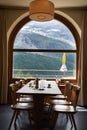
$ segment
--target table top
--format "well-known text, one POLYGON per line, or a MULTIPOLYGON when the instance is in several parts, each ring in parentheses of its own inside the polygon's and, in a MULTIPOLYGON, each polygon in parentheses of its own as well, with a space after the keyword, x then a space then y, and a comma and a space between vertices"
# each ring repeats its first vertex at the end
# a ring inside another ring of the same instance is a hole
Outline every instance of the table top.
POLYGON ((43 89, 40 89, 41 80, 40 82, 39 80, 39 88, 37 89, 35 89, 35 87, 30 86, 30 83, 34 82, 32 81, 29 82, 21 88, 15 93, 19 94, 30 95, 39 94, 52 95, 62 94, 61 93, 61 92, 57 85, 55 81, 49 81, 45 80, 45 85, 43 89), (47 86, 50 84, 50 87, 47 86))

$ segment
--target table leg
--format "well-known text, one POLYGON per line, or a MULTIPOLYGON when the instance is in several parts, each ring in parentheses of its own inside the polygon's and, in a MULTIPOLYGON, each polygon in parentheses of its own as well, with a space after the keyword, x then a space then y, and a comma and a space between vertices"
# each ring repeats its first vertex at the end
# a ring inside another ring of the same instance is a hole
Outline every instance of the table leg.
POLYGON ((43 113, 44 101, 45 95, 41 95, 43 94, 39 95, 41 94, 37 95, 33 95, 34 105, 34 116, 35 126, 35 130, 41 130, 42 128, 42 123, 43 113))

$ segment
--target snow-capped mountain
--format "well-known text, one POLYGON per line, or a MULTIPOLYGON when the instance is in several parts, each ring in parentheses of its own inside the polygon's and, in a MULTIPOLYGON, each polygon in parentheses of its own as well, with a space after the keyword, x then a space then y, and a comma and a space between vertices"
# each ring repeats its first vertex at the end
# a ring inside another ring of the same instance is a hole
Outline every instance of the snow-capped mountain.
POLYGON ((38 48, 53 49, 51 48, 55 49, 54 48, 62 49, 66 48, 65 49, 69 48, 71 49, 75 49, 75 41, 73 36, 69 29, 62 23, 56 20, 51 20, 53 21, 45 22, 38 22, 32 21, 23 26, 21 30, 18 33, 15 39, 14 49, 15 48, 27 48, 31 49, 34 48, 34 49, 38 48))

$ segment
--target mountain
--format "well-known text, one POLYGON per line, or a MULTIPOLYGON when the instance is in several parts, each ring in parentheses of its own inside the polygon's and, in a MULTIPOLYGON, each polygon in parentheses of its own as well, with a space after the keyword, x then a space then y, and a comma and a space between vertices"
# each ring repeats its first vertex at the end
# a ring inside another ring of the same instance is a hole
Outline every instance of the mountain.
POLYGON ((68 49, 68 48, 72 50, 75 49, 75 43, 74 38, 72 34, 68 28, 64 25, 61 23, 57 21, 52 20, 52 21, 48 22, 50 23, 46 22, 44 23, 43 21, 42 23, 36 22, 30 22, 23 27, 19 32, 16 37, 15 41, 14 48, 22 48, 35 49, 39 48, 40 49, 68 49))
MULTIPOLYGON (((49 22, 43 22, 41 23, 33 21, 26 24, 18 33, 15 39, 14 45, 14 49, 51 49, 55 50, 60 49, 58 50, 64 49, 68 50, 69 49, 73 50, 77 47, 75 47, 75 42, 71 32, 70 31, 66 26, 59 22, 55 20, 53 20, 49 22)), ((34 52, 30 53, 26 52, 22 53, 15 52, 14 55, 13 68, 16 69, 30 69, 53 70, 59 70, 61 66, 62 62, 62 53, 54 53, 34 52)), ((71 53, 67 54, 67 63, 66 63, 68 70, 72 70, 75 69, 76 65, 75 67, 76 61, 75 62, 76 57, 75 54, 69 54, 71 53)), ((39 74, 49 74, 48 72, 37 72, 39 74)), ((31 74, 31 75, 35 73, 36 72, 29 72, 27 73, 31 74)), ((26 73, 28 72, 23 72, 23 74, 28 74, 26 73)), ((54 74, 52 73, 54 72, 50 73, 50 74, 54 74)), ((57 74, 57 73, 58 72, 54 73, 57 74)))

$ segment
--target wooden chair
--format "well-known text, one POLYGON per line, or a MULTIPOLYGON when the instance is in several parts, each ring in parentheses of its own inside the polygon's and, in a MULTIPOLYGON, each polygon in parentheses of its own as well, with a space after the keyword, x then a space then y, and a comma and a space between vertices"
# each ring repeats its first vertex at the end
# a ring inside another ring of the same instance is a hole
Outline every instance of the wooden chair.
POLYGON ((22 86, 22 81, 20 79, 19 81, 15 81, 15 84, 17 84, 19 90, 22 86))
MULTIPOLYGON (((33 102, 33 96, 31 95, 19 95, 18 99, 17 97, 17 102, 22 102, 26 103, 33 102)), ((15 83, 16 88, 19 89, 25 85, 23 81, 21 80, 17 81, 15 83)))
POLYGON ((77 111, 77 107, 76 109, 77 105, 78 99, 80 91, 80 87, 78 85, 74 85, 72 89, 71 99, 72 105, 53 105, 52 110, 52 112, 53 110, 52 115, 51 130, 53 130, 55 126, 56 121, 58 117, 58 114, 61 113, 67 114, 70 120, 72 126, 74 126, 75 130, 77 130, 76 123, 75 122, 74 115, 77 111))
POLYGON ((64 104, 71 104, 71 95, 73 84, 68 82, 68 80, 65 85, 65 91, 64 95, 61 95, 62 96, 67 97, 65 98, 61 98, 57 97, 60 96, 60 95, 54 96, 54 99, 53 96, 49 97, 48 102, 51 106, 57 104, 61 104, 59 105, 64 104))
MULTIPOLYGON (((66 85, 63 85, 64 90, 63 91, 62 93, 55 96, 50 96, 46 97, 45 102, 45 103, 49 101, 49 99, 58 99, 63 100, 67 99, 66 92, 66 85)), ((55 82, 58 84, 58 82, 56 80, 55 82)), ((58 86, 59 88, 59 85, 58 86)), ((61 90, 61 89, 60 88, 60 90, 61 90)))
MULTIPOLYGON (((65 88, 64 95, 60 95, 54 96, 48 96, 46 100, 45 99, 44 107, 44 111, 51 116, 49 117, 52 118, 52 115, 50 114, 52 110, 53 105, 58 105, 56 104, 61 105, 62 104, 63 106, 63 104, 67 105, 71 104, 71 100, 70 100, 72 88, 74 86, 68 81, 66 81, 65 84, 65 88), (59 96, 60 96, 62 97, 60 98, 59 96), (64 97, 63 98, 63 96, 64 96, 64 97), (64 98, 65 97, 67 98, 64 98)), ((66 113, 67 121, 68 119, 67 115, 66 113)))
POLYGON ((17 89, 18 91, 18 86, 17 88, 16 84, 10 84, 10 88, 12 100, 12 103, 11 108, 14 110, 11 121, 10 122, 8 130, 10 130, 11 126, 14 120, 14 123, 16 123, 16 120, 21 110, 22 111, 26 110, 28 112, 30 124, 30 128, 32 129, 32 123, 31 118, 31 114, 33 110, 33 103, 29 103, 19 102, 17 100, 19 97, 20 96, 16 94, 17 89))
POLYGON ((67 96, 65 94, 65 87, 67 86, 64 86, 64 95, 63 93, 55 96, 49 96, 50 99, 59 99, 63 100, 67 99, 67 96))

